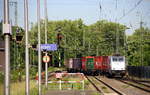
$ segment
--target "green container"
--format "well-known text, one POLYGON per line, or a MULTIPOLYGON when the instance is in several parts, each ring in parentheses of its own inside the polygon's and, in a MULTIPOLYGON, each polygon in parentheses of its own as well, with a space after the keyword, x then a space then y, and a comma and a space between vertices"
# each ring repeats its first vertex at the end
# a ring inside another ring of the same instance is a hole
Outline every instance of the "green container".
POLYGON ((88 58, 86 63, 87 67, 86 65, 87 69, 91 69, 89 70, 94 69, 94 58, 88 58))

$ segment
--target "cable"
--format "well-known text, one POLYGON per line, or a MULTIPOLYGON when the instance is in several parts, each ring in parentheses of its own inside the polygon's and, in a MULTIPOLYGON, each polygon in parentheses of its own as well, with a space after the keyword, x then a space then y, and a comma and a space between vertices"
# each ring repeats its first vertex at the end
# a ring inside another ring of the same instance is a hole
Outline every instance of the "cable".
POLYGON ((128 11, 128 12, 118 19, 118 21, 125 17, 126 16, 139 6, 143 0, 139 0, 135 5, 135 6, 128 11))

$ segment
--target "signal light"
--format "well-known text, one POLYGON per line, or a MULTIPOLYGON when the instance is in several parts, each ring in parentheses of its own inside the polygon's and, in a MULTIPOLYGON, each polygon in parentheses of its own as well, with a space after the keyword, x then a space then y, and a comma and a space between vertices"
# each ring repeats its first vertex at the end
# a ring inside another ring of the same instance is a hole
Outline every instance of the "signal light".
POLYGON ((22 39, 23 39, 23 35, 20 33, 23 32, 23 29, 17 27, 16 34, 16 41, 17 43, 21 43, 22 39))
POLYGON ((57 35, 57 39, 61 40, 62 38, 62 36, 59 32, 57 35))
POLYGON ((31 46, 33 47, 31 48, 36 49, 37 47, 37 45, 35 44, 31 46))
POLYGON ((16 35, 16 40, 17 42, 21 42, 23 37, 24 36, 16 35))

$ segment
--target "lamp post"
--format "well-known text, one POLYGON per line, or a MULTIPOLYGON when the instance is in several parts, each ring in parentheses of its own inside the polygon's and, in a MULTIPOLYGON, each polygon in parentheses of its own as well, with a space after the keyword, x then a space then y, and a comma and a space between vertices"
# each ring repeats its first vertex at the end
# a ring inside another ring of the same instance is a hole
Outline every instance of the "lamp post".
POLYGON ((38 94, 41 95, 41 47, 40 44, 41 46, 41 41, 40 28, 40 0, 37 0, 37 15, 38 29, 38 94))
POLYGON ((29 95, 30 92, 29 91, 30 86, 29 85, 29 51, 28 38, 28 0, 24 0, 24 20, 25 34, 25 67, 26 71, 25 69, 26 73, 26 93, 25 91, 26 95, 29 95))
POLYGON ((3 27, 3 31, 5 42, 5 87, 4 94, 6 95, 10 95, 10 40, 11 30, 11 26, 9 22, 9 0, 3 0, 4 4, 4 16, 3 21, 4 19, 3 27))

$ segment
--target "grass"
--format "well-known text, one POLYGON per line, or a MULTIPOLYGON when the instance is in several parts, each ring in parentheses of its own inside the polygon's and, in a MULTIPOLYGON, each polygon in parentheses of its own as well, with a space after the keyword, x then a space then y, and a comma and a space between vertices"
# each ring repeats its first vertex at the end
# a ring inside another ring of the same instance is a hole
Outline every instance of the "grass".
POLYGON ((130 86, 128 85, 122 85, 123 88, 128 88, 130 86))
MULTIPOLYGON (((79 90, 84 89, 82 87, 82 83, 62 83, 61 86, 62 90, 79 90)), ((52 83, 48 84, 48 89, 51 90, 59 90, 59 85, 61 84, 57 83, 52 83)))
POLYGON ((63 67, 49 67, 48 70, 48 72, 58 71, 67 70, 63 67))
MULTIPOLYGON (((23 82, 11 82, 10 87, 10 95, 25 95, 25 81, 21 81, 23 82)), ((82 90, 82 83, 62 83, 62 90, 82 90)), ((35 80, 30 80, 30 95, 38 95, 38 85, 35 80)), ((59 90, 59 86, 58 82, 57 84, 55 83, 51 83, 53 84, 48 84, 48 89, 46 89, 44 83, 42 86, 42 94, 44 94, 48 91, 46 90, 53 90, 53 89, 55 90, 59 90)), ((79 77, 75 76, 67 76, 61 81, 69 81, 67 80, 72 81, 79 81, 80 79, 79 77)), ((62 71, 60 70, 65 70, 65 68, 50 67, 49 69, 48 67, 48 71, 51 72, 59 70, 62 71)), ((0 95, 4 95, 4 90, 3 83, 0 83, 0 95)), ((84 81, 85 87, 84 85, 85 89, 89 87, 88 86, 90 83, 86 80, 84 81)), ((56 78, 51 78, 51 80, 56 81, 56 78)))
MULTIPOLYGON (((11 83, 10 90, 11 95, 25 95, 25 81, 21 82, 19 82, 11 83)), ((33 93, 30 95, 37 95, 36 91, 37 93, 37 86, 36 82, 32 80, 31 82, 30 80, 30 93, 33 93)))
MULTIPOLYGON (((11 83, 10 88, 10 95, 25 95, 25 81, 21 81, 23 82, 19 82, 11 83)), ((38 87, 36 81, 32 80, 30 82, 30 95, 38 95, 38 87)), ((0 84, 0 95, 4 95, 4 91, 3 84, 0 84)), ((42 93, 45 93, 46 91, 45 87, 44 86, 43 84, 42 89, 42 93)))
MULTIPOLYGON (((83 89, 82 85, 84 84, 80 83, 62 83, 61 87, 62 85, 62 90, 79 90, 83 89)), ((61 81, 81 81, 82 80, 81 77, 82 76, 72 75, 63 75, 61 81)), ((59 90, 59 83, 51 83, 50 82, 49 87, 48 89, 59 90)), ((52 75, 49 79, 49 81, 60 81, 57 79, 53 76, 52 75)), ((86 85, 88 84, 86 80, 84 81, 85 83, 84 82, 85 86, 83 87, 88 87, 86 85)), ((57 69, 56 67, 55 69, 57 69)))
POLYGON ((102 89, 108 89, 104 86, 102 86, 102 89))
MULTIPOLYGON (((25 95, 25 81, 21 81, 23 82, 19 82, 11 83, 10 94, 11 95, 25 95)), ((62 90, 82 90, 82 84, 80 83, 62 83, 62 90)), ((48 89, 46 90, 44 83, 42 86, 42 93, 43 95, 46 94, 47 91, 50 90, 59 90, 59 84, 53 83, 52 84, 48 84, 48 89)), ((30 95, 38 95, 38 86, 36 82, 37 81, 31 80, 30 83, 30 95)), ((4 92, 3 90, 3 86, 4 85, 0 84, 0 95, 4 95, 3 92, 4 92)), ((85 82, 85 91, 87 88, 89 84, 90 86, 90 84, 86 79, 85 82)), ((91 95, 100 95, 98 94, 93 92, 93 94, 91 95)))
POLYGON ((0 83, 0 95, 4 95, 4 94, 3 91, 4 93, 4 88, 2 83, 0 83))
POLYGON ((97 92, 93 92, 92 95, 101 95, 101 94, 97 92))

